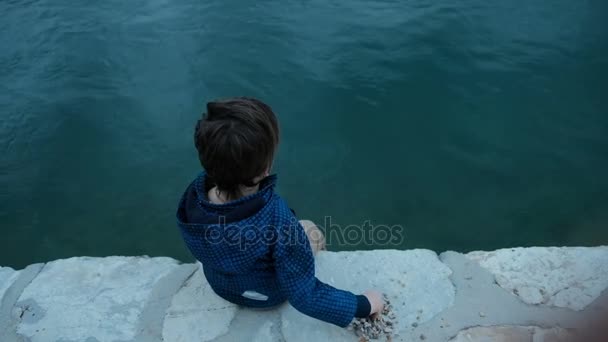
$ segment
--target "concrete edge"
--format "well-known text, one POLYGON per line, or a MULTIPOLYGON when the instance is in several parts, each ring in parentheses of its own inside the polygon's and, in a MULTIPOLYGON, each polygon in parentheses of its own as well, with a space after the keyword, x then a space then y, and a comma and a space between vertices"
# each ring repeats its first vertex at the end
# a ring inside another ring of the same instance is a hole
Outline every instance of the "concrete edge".
POLYGON ((150 296, 151 299, 145 304, 140 317, 139 322, 138 332, 134 339, 136 341, 142 341, 159 342, 163 341, 162 334, 165 316, 174 296, 194 274, 198 268, 196 264, 181 264, 174 270, 157 282, 150 296))
POLYGON ((458 335, 460 331, 475 327, 512 326, 534 326, 542 328, 549 328, 557 326, 565 328, 575 328, 577 312, 569 309, 550 307, 543 307, 526 304, 517 297, 502 288, 495 282, 494 275, 474 262, 466 258, 464 254, 450 251, 440 253, 439 259, 453 271, 450 279, 456 290, 456 294, 453 305, 426 322, 412 327, 408 330, 398 332, 398 341, 448 341, 458 335))
POLYGON ((46 264, 42 263, 30 265, 23 269, 15 281, 11 285, 6 292, 2 301, 0 304, 0 341, 6 342, 19 341, 24 341, 25 339, 17 333, 16 329, 20 320, 14 312, 15 306, 24 290, 37 276, 43 269, 46 264))

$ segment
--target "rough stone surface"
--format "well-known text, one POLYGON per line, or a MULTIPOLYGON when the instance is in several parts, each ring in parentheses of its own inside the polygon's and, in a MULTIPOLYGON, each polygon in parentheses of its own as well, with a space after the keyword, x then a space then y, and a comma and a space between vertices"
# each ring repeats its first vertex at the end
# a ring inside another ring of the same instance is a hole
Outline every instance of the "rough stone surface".
POLYGON ((594 248, 574 247, 558 247, 543 248, 539 247, 503 249, 491 252, 472 252, 466 255, 494 274, 496 282, 503 288, 513 293, 526 303, 531 304, 538 304, 582 310, 600 295, 602 291, 608 287, 608 246, 594 248))
POLYGON ((490 327, 477 327, 469 328, 459 332, 457 336, 450 340, 450 342, 566 342, 573 336, 567 330, 556 327, 545 329, 537 327, 525 326, 492 326, 490 327))
POLYGON ((3 293, 0 297, 0 341, 4 342, 23 341, 23 338, 18 337, 16 330, 19 320, 17 316, 12 313, 16 310, 15 305, 24 289, 40 272, 44 265, 42 264, 32 264, 22 270, 15 272, 7 268, 4 272, 5 279, 11 279, 3 283, 3 293))
POLYGON ((33 281, 24 290, 15 307, 14 313, 20 320, 17 333, 31 341, 85 341, 94 340, 103 341, 130 340, 136 336, 141 311, 148 301, 153 300, 150 296, 155 284, 178 266, 178 262, 170 258, 120 257, 94 258, 83 257, 55 261, 48 263, 33 281))
POLYGON ((10 286, 15 280, 18 276, 20 271, 16 271, 11 268, 7 267, 0 267, 0 302, 1 304, 4 297, 4 295, 10 286))
MULTIPOLYGON (((395 332, 409 328, 413 323, 421 324, 453 304, 455 290, 449 278, 451 270, 439 260, 434 252, 426 250, 397 251, 392 249, 360 252, 324 252, 317 255, 316 270, 319 279, 331 285, 357 293, 362 293, 365 289, 375 288, 385 292, 393 305, 394 311, 398 317, 395 332)), ((353 332, 305 316, 290 306, 286 306, 282 313, 282 330, 286 341, 346 341, 353 340, 353 332)))
POLYGON ((153 299, 147 302, 143 309, 142 313, 140 317, 139 332, 136 338, 137 341, 156 342, 161 342, 162 330, 166 311, 170 305, 174 296, 199 267, 195 264, 181 264, 166 276, 158 281, 150 295, 153 299))
MULTIPOLYGON (((227 342, 242 341, 265 342, 284 342, 281 332, 281 327, 280 314, 279 310, 263 310, 263 311, 244 308, 239 308, 228 327, 228 332, 215 339, 214 342, 227 342)), ((191 341, 200 341, 194 339, 191 341)), ((195 338, 198 336, 191 336, 195 338)))
POLYGON ((264 342, 273 341, 274 337, 272 333, 273 323, 268 321, 263 323, 260 327, 255 333, 253 337, 252 342, 264 342))
POLYGON ((163 329, 163 340, 168 341, 179 342, 196 341, 200 342, 212 340, 228 332, 228 328, 237 311, 237 306, 223 299, 215 294, 206 280, 200 268, 194 274, 178 292, 174 297, 168 310, 165 317, 163 329))
MULTIPOLYGON (((608 293, 606 281, 607 247, 586 248, 519 248, 489 252, 473 252, 466 255, 454 252, 445 252, 438 258, 434 252, 426 250, 393 251, 385 250, 350 252, 320 252, 316 259, 317 275, 324 282, 358 293, 373 287, 385 292, 394 307, 397 324, 392 341, 503 341, 562 342, 571 331, 594 331, 607 325, 600 319, 596 324, 592 318, 608 317, 608 293), (569 307, 585 307, 581 312, 569 307)), ((106 258, 75 258, 30 266, 20 271, 0 267, 0 342, 47 341, 177 342, 202 341, 225 342, 358 341, 353 332, 305 316, 287 304, 273 310, 261 311, 238 307, 221 299, 213 292, 197 264, 181 264, 169 258, 110 257, 106 258)))

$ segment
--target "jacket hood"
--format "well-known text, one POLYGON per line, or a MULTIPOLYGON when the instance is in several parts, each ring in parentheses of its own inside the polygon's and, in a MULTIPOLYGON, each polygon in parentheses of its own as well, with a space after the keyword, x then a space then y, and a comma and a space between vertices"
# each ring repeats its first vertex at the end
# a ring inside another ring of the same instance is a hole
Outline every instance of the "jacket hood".
POLYGON ((277 175, 271 175, 263 179, 260 183, 259 190, 255 193, 224 204, 215 204, 210 202, 207 197, 207 178, 205 173, 203 172, 190 184, 183 195, 178 208, 177 215, 178 223, 185 225, 206 225, 222 223, 229 223, 241 221, 257 213, 271 199, 274 188, 276 184, 277 175))

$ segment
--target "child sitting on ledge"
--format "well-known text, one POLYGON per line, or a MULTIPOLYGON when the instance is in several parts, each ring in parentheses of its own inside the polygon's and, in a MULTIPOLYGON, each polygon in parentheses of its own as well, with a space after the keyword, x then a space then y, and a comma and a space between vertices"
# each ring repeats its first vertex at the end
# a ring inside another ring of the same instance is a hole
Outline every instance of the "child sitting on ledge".
POLYGON ((315 276, 314 253, 325 247, 323 233, 310 221, 298 221, 284 200, 274 192, 277 177, 270 172, 279 139, 278 123, 274 113, 268 105, 252 98, 234 98, 207 104, 207 112, 196 124, 194 140, 201 164, 205 170, 187 188, 179 204, 177 212, 178 225, 187 246, 194 256, 202 263, 205 276, 214 292, 231 303, 254 308, 271 308, 287 301, 301 313, 345 328, 355 317, 365 317, 382 311, 384 303, 381 293, 370 289, 361 296, 335 288, 318 280, 315 276))

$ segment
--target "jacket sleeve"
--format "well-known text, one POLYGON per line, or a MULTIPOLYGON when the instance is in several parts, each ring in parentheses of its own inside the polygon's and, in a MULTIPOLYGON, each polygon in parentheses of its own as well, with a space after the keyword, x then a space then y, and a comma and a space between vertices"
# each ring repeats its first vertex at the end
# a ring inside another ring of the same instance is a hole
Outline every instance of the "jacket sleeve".
POLYGON ((282 292, 288 299, 291 305, 300 312, 317 319, 345 328, 354 318, 357 308, 357 298, 353 293, 335 288, 318 280, 315 276, 315 270, 314 257, 304 229, 295 219, 291 225, 280 227, 273 254, 279 286, 282 292))

